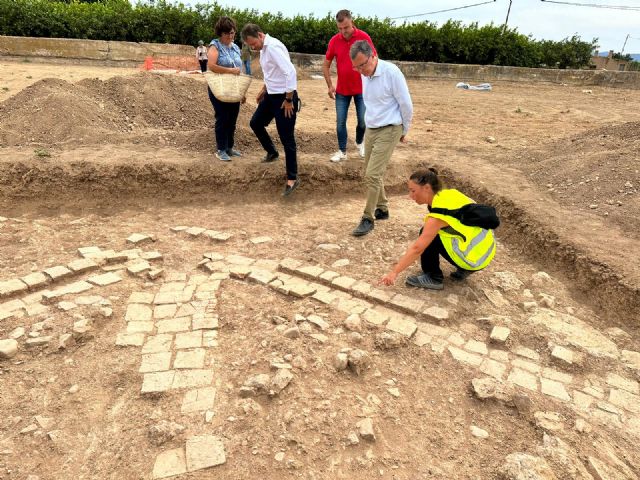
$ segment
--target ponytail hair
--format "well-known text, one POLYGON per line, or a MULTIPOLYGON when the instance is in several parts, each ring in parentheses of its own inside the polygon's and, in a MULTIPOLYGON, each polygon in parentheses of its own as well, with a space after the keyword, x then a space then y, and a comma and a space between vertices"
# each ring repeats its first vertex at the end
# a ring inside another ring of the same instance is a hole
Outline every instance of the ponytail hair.
POLYGON ((436 169, 432 167, 427 168, 422 168, 416 171, 410 176, 410 180, 419 185, 430 185, 433 192, 435 194, 442 190, 443 186, 442 182, 438 176, 438 173, 436 169))

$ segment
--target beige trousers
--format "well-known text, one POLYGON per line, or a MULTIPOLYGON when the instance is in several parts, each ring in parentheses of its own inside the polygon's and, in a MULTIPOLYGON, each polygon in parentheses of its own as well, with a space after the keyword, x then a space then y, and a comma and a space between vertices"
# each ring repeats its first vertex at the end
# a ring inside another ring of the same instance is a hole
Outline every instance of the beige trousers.
POLYGON ((394 149, 402 135, 402 125, 393 125, 374 129, 367 128, 365 132, 365 172, 364 179, 367 192, 367 198, 363 216, 374 221, 374 212, 376 208, 386 211, 388 210, 388 202, 385 191, 384 184, 384 175, 391 158, 394 149))

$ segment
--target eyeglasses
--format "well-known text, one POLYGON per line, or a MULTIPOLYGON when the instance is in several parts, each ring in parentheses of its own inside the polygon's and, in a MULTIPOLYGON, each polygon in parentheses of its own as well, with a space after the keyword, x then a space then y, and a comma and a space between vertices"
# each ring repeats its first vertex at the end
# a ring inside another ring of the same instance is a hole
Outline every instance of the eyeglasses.
POLYGON ((369 62, 371 58, 371 56, 369 56, 366 61, 358 65, 354 65, 353 68, 355 70, 360 70, 366 66, 369 62))
POLYGON ((235 29, 234 31, 233 29, 232 31, 224 33, 226 35, 230 36, 234 36, 236 33, 235 29))

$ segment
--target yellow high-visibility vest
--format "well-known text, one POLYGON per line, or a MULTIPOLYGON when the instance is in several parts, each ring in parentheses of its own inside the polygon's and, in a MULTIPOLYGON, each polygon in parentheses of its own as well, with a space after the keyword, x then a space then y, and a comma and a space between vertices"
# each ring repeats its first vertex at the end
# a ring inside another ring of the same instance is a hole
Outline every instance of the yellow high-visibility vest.
MULTIPOLYGON (((439 230, 438 234, 446 251, 454 262, 461 268, 468 270, 480 270, 488 266, 495 254, 496 246, 493 230, 464 225, 454 217, 442 214, 428 213, 424 222, 430 217, 441 219, 449 225, 439 230)), ((445 189, 436 194, 432 202, 432 208, 443 208, 451 210, 460 208, 465 205, 475 202, 460 192, 454 189, 445 189)))

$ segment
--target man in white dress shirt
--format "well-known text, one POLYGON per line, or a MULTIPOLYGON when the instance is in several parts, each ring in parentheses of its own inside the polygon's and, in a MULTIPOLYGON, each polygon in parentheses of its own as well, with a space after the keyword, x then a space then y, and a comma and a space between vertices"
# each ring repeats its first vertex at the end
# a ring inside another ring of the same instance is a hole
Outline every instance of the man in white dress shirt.
POLYGON ((278 134, 284 148, 287 180, 282 196, 288 196, 299 186, 300 182, 297 173, 297 161, 296 144, 294 132, 298 108, 297 81, 296 70, 290 59, 287 48, 277 39, 263 33, 260 27, 254 24, 246 24, 241 33, 242 39, 253 51, 260 51, 260 63, 264 78, 264 84, 256 99, 258 106, 250 122, 251 127, 266 152, 263 161, 268 162, 275 161, 279 156, 266 128, 275 117, 278 134))
POLYGON ((388 202, 384 187, 384 175, 398 140, 404 143, 410 126, 413 114, 413 107, 405 77, 397 66, 392 63, 378 59, 367 40, 360 40, 351 45, 350 54, 353 68, 361 73, 363 85, 363 97, 366 109, 365 116, 366 129, 364 138, 365 148, 365 183, 367 190, 367 201, 360 223, 352 233, 355 236, 362 236, 374 229, 374 220, 383 220, 389 218, 388 202))

